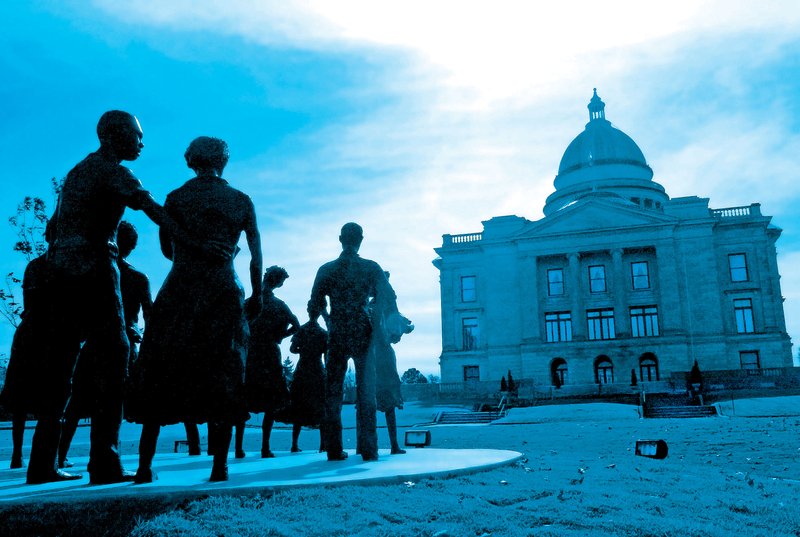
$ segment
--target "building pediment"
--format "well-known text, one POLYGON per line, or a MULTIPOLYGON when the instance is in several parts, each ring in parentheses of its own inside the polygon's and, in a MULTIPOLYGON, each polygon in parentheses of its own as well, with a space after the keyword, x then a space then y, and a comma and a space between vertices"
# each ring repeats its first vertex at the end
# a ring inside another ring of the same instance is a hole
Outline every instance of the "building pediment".
POLYGON ((663 224, 669 224, 677 222, 677 218, 649 209, 644 209, 632 204, 628 205, 620 202, 622 200, 590 199, 578 201, 540 220, 532 222, 517 234, 514 238, 521 238, 552 234, 571 233, 585 231, 596 231, 600 229, 631 228, 639 226, 649 226, 663 224))

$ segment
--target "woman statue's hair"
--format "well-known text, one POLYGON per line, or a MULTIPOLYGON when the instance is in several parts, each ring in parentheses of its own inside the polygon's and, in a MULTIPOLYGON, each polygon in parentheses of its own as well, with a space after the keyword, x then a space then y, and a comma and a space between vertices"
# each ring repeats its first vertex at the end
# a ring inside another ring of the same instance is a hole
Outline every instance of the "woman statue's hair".
POLYGON ((264 288, 270 290, 280 286, 289 276, 287 271, 282 267, 273 265, 266 269, 263 281, 264 288))
POLYGON ((205 136, 200 136, 191 142, 184 155, 187 163, 188 167, 196 171, 202 169, 215 169, 221 173, 228 161, 229 157, 229 151, 227 143, 223 140, 218 138, 205 136))

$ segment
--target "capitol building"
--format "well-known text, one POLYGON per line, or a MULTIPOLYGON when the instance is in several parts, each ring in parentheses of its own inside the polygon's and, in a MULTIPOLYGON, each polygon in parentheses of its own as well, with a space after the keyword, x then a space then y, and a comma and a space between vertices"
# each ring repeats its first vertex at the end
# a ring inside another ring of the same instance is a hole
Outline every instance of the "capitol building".
POLYGON ((589 104, 589 122, 565 150, 554 181, 555 191, 544 201, 544 217, 535 221, 516 216, 498 216, 483 222, 482 232, 444 236, 434 264, 440 272, 442 325, 441 382, 498 381, 511 370, 515 379, 529 379, 538 386, 599 385, 630 385, 633 370, 639 382, 655 382, 689 370, 696 359, 702 371, 792 367, 791 342, 786 330, 775 246, 781 232, 756 202, 742 207, 710 208, 708 198, 693 196, 671 198, 663 186, 653 180, 653 172, 636 142, 605 119, 605 105, 595 92, 589 104))

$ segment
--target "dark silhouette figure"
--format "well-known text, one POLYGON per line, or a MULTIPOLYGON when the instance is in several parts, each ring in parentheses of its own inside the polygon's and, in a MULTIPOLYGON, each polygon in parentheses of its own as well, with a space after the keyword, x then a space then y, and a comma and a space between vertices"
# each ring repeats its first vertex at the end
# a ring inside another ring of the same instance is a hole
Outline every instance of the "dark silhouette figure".
POLYGON ((208 251, 210 255, 231 256, 216 244, 201 245, 182 232, 128 169, 119 164, 124 160, 136 160, 143 148, 141 127, 134 116, 121 110, 104 113, 96 126, 101 147, 76 165, 67 175, 54 214, 47 225, 45 237, 49 245, 47 256, 50 272, 48 307, 52 332, 37 364, 38 423, 33 438, 28 475, 28 483, 41 483, 81 477, 57 470, 56 457, 61 430, 61 421, 71 392, 71 381, 82 342, 104 358, 93 373, 102 389, 92 419, 89 470, 91 484, 113 483, 131 479, 132 475, 122 469, 118 451, 118 438, 122 415, 122 403, 129 349, 119 285, 118 254, 116 232, 125 208, 141 210, 187 248, 208 251))
POLYGON ((29 413, 38 413, 37 402, 37 383, 36 358, 46 350, 43 346, 48 337, 49 322, 46 305, 48 268, 45 254, 30 261, 25 270, 22 283, 24 311, 21 316, 21 321, 14 334, 5 384, 0 395, 0 402, 12 413, 12 441, 13 447, 10 468, 23 468, 22 447, 26 420, 29 413))
MULTIPOLYGON (((143 338, 138 324, 139 312, 142 312, 146 324, 153 304, 148 277, 127 262, 127 258, 137 245, 138 234, 134 226, 126 221, 121 221, 117 231, 117 245, 120 253, 117 262, 120 274, 120 285, 126 333, 130 344, 130 349, 127 366, 131 367, 138 355, 138 345, 143 338)), ((71 467, 67 457, 69 448, 81 418, 92 417, 93 411, 99 404, 96 394, 103 393, 103 386, 96 385, 104 380, 93 376, 92 372, 97 370, 105 356, 99 355, 96 349, 86 344, 80 353, 73 378, 73 393, 66 410, 58 454, 58 468, 71 467)))
POLYGON ((368 308, 369 298, 374 297, 385 306, 384 313, 397 312, 396 297, 380 266, 376 262, 359 257, 357 253, 363 239, 362 229, 358 224, 348 223, 343 226, 339 239, 343 250, 339 258, 322 266, 316 276, 309 303, 309 311, 312 319, 317 319, 325 309, 327 304, 326 296, 330 301, 329 340, 326 367, 326 399, 323 426, 323 434, 328 460, 344 460, 348 454, 342 450, 342 434, 341 413, 343 385, 348 359, 352 357, 355 363, 357 390, 357 418, 359 422, 359 443, 362 459, 366 461, 377 460, 378 455, 376 426, 375 367, 373 357, 369 352, 372 329, 368 308))
POLYGON ((184 246, 162 227, 161 248, 165 256, 173 261, 173 265, 154 303, 138 359, 133 368, 129 416, 143 427, 139 449, 139 465, 135 481, 141 483, 153 481, 152 463, 161 425, 180 423, 209 423, 209 451, 213 456, 212 481, 226 480, 228 476, 227 459, 233 424, 247 419, 244 388, 244 363, 246 355, 246 334, 244 292, 235 272, 232 259, 241 233, 245 233, 251 257, 250 275, 253 292, 247 303, 247 313, 255 317, 261 309, 261 280, 262 256, 254 206, 248 196, 230 186, 220 177, 228 159, 227 143, 217 138, 199 137, 190 144, 185 154, 187 164, 198 175, 169 194, 165 204, 167 213, 194 236, 220 245, 230 254, 224 260, 184 246))
POLYGON ((687 378, 687 391, 692 398, 700 396, 704 393, 704 386, 703 377, 697 360, 695 360, 687 378))
POLYGON ((192 422, 184 422, 185 431, 187 436, 188 452, 189 456, 198 456, 201 454, 199 429, 197 424, 192 422))
MULTIPOLYGON (((403 409, 403 400, 401 390, 401 381, 397 370, 396 357, 392 344, 399 342, 402 335, 412 332, 415 326, 405 317, 391 310, 391 304, 382 304, 373 298, 370 305, 370 310, 373 329, 370 351, 374 356, 376 375, 376 410, 383 412, 385 416, 392 454, 404 454, 405 450, 400 448, 397 436, 396 409, 403 409), (387 315, 387 308, 391 313, 387 315)), ((388 281, 390 276, 389 272, 384 272, 388 281)))
MULTIPOLYGON (((320 427, 322 422, 325 398, 325 370, 323 364, 323 356, 327 349, 327 332, 318 324, 317 319, 311 319, 302 325, 292 338, 290 352, 299 354, 299 358, 295 369, 290 391, 290 398, 291 402, 290 411, 293 427, 291 452, 300 452, 298 445, 299 435, 303 426, 314 427, 320 427)), ((324 451, 324 444, 322 434, 320 434, 320 451, 324 451)))
MULTIPOLYGON (((289 404, 289 395, 281 361, 280 342, 297 331, 299 327, 299 321, 284 302, 274 295, 274 289, 281 287, 289 275, 282 267, 272 266, 265 271, 262 290, 262 307, 260 315, 249 321, 250 336, 245 379, 245 387, 249 411, 257 413, 263 412, 261 458, 271 458, 275 456, 270 449, 270 437, 276 414, 289 404)), ((235 453, 237 458, 243 458, 245 454, 242 448, 245 423, 237 424, 236 432, 235 453)))

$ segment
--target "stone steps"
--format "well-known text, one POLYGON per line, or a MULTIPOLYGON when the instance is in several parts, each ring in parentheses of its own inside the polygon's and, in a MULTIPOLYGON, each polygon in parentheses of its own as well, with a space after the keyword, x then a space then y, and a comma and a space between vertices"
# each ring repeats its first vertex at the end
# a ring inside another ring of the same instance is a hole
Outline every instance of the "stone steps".
POLYGON ((644 417, 649 418, 686 418, 709 417, 716 416, 717 412, 715 406, 680 405, 682 406, 657 406, 645 408, 644 413, 644 417))
POLYGON ((472 412, 440 412, 436 418, 435 423, 440 424, 476 424, 489 423, 500 418, 500 413, 496 411, 476 411, 472 412))

